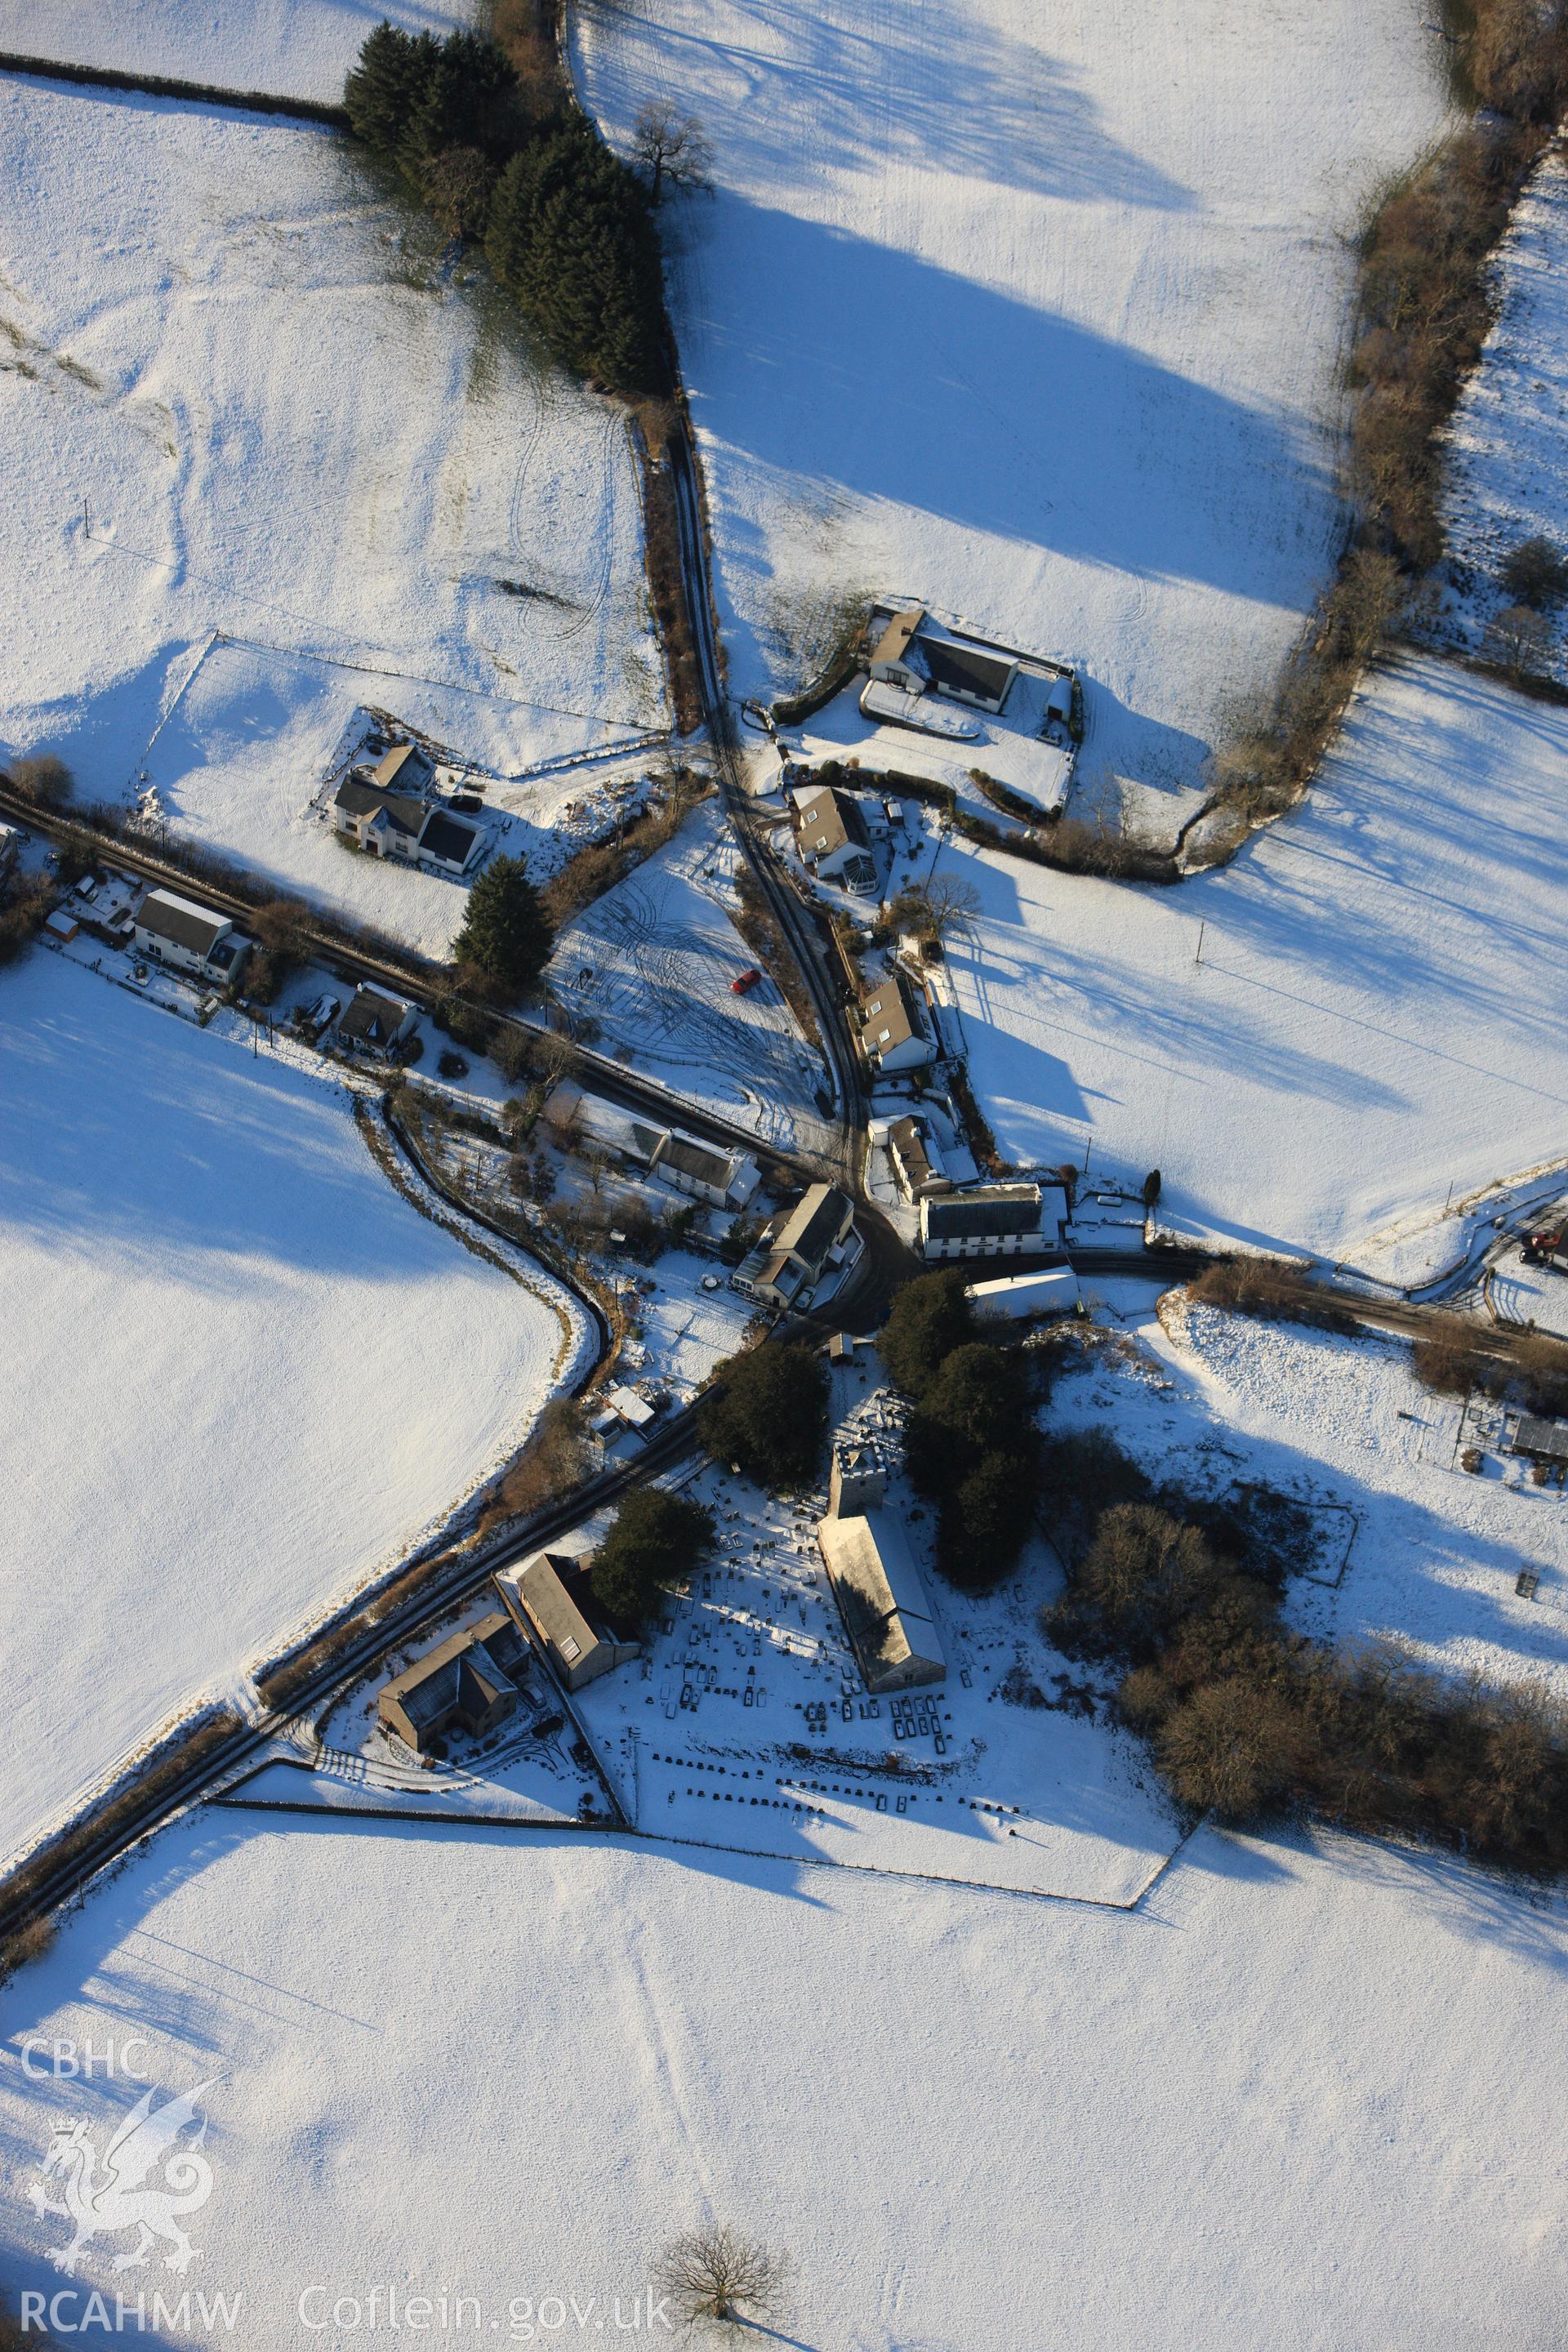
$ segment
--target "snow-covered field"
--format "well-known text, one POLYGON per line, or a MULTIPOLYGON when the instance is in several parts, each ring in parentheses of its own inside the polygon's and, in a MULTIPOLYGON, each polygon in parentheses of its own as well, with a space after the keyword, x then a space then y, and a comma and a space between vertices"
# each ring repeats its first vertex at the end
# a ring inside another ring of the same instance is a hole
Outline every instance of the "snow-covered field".
POLYGON ((475 19, 468 0, 437 5, 433 0, 228 0, 221 6, 209 0, 0 0, 0 48, 56 60, 205 82, 220 87, 335 102, 366 34, 384 17, 414 32, 426 27, 437 33, 475 19))
POLYGON ((1065 876, 949 842, 937 869, 972 880, 984 901, 973 929, 947 946, 975 1088, 1005 1155, 1022 1163, 1082 1162, 1087 1142, 1095 1172, 1139 1181, 1150 1168, 1163 1171, 1162 1222, 1229 1244, 1301 1249, 1419 1279, 1458 1254, 1441 1219, 1446 1199, 1562 1158, 1568 1146, 1568 972, 1557 950, 1568 864, 1560 819, 1568 717, 1440 661, 1406 660, 1368 678, 1303 807, 1251 842, 1230 867, 1170 889, 1135 889, 1065 876))
POLYGON ((845 602, 876 593, 926 598, 999 637, 1083 666, 1089 703, 1079 793, 1109 801, 1120 778, 1137 780, 1134 812, 1167 830, 1230 703, 1267 686, 1332 560, 1342 331, 1353 278, 1351 242, 1373 192, 1422 152, 1446 120, 1442 48, 1423 0, 1322 0, 1315 8, 1234 8, 1222 0, 924 0, 920 7, 762 0, 590 0, 573 16, 583 89, 613 138, 624 143, 643 104, 662 98, 700 116, 714 152, 715 198, 679 205, 674 317, 706 465, 732 685, 753 695, 795 683, 821 656, 845 602))
POLYGON ((248 1657, 415 1540, 521 1441, 549 1390, 563 1330, 548 1306, 459 1247, 393 1192, 374 1165, 336 1088, 174 1019, 61 959, 37 950, 0 983, 0 1270, 5 1344, 0 1354, 0 1490, 5 1495, 4 1693, 11 1758, 0 1802, 0 1850, 7 1850, 196 1691, 231 1683, 248 1657))
POLYGON ((555 374, 538 372, 482 280, 441 257, 437 232, 384 196, 338 135, 305 125, 0 79, 0 134, 11 160, 0 205, 0 545, 10 586, 0 625, 0 746, 59 751, 89 797, 133 798, 143 771, 168 794, 171 823, 253 855, 258 831, 278 835, 274 869, 324 890, 311 860, 349 861, 289 834, 321 780, 318 761, 358 703, 374 704, 503 776, 539 761, 623 744, 663 722, 662 666, 646 620, 637 467, 618 414, 555 374), (239 641, 199 663, 215 631, 239 641), (152 740, 184 688, 165 740, 152 740))
MULTIPOLYGON (((1479 364, 1468 380, 1448 431, 1444 520, 1448 556, 1458 587, 1444 615, 1463 643, 1479 647, 1492 616, 1512 601, 1498 576, 1509 553, 1528 539, 1542 536, 1568 554, 1568 462, 1563 428, 1568 387, 1568 163, 1559 148, 1542 161, 1517 208, 1494 267, 1500 310, 1479 364)), ((1530 657, 1529 667, 1565 675, 1560 613, 1543 649, 1530 657)))
MULTIPOLYGON (((1562 1904, 1525 1900, 1455 1863, 1332 1840, 1245 1840, 1202 1831, 1133 1915, 590 1835, 326 1822, 285 1829, 222 1813, 181 1822, 103 1890, 5 1994, 0 2102, 13 2288, 68 2295, 58 2315, 79 2326, 89 2290, 241 2296, 236 2329, 169 2333, 275 2352, 318 2345, 617 2342, 668 2238, 696 2221, 723 2220, 794 2252, 796 2276, 769 2339, 827 2352, 1174 2352, 1364 2347, 1404 2352, 1553 2344, 1568 2283, 1561 2225, 1562 2095, 1547 2024, 1568 1957, 1562 1904), (51 2076, 54 2042, 125 2044, 131 2066, 166 2095, 205 2088, 211 2199, 184 2221, 201 2256, 183 2279, 160 2266, 112 2275, 130 2232, 95 2240, 73 2287, 47 2263, 69 2226, 28 2208, 57 2117, 81 2118, 100 2152, 142 2082, 51 2076), (388 2288, 431 2305, 388 2336, 388 2288)), ((638 2342, 676 2343, 644 2307, 638 2342)), ((89 2326, 64 2340, 96 2347, 129 2340, 89 2326)))
POLYGON ((576 1023, 586 1018, 597 1024, 597 1047, 773 1140, 811 1151, 828 1139, 815 1099, 825 1073, 772 982, 765 978, 737 996, 731 983, 753 965, 752 954, 731 920, 739 856, 716 803, 704 803, 667 845, 580 914, 559 936, 547 974, 551 992, 576 1023))

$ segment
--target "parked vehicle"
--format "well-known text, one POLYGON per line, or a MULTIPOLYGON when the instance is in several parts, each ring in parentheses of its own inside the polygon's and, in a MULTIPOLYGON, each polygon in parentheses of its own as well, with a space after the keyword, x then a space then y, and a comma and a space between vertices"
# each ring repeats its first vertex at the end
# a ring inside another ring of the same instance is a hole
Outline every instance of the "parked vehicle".
POLYGON ((762 975, 760 969, 752 967, 741 973, 731 984, 731 992, 739 995, 747 993, 760 982, 762 975))
POLYGON ((1568 1270, 1568 1228, 1559 1227, 1535 1230, 1526 1234, 1522 1253, 1526 1265, 1545 1266, 1563 1271, 1568 1270))

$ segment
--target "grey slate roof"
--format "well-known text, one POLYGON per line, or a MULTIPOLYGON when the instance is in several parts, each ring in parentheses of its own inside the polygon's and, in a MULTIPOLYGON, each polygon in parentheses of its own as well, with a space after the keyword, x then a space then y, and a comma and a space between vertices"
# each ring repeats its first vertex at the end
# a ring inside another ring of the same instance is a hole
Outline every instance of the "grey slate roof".
POLYGON ((374 1045, 385 1045, 395 1038, 410 1008, 401 1001, 365 987, 360 987, 339 1024, 339 1034, 351 1039, 362 1039, 374 1045))
POLYGON ((1551 1460, 1568 1461, 1568 1424, 1538 1417, 1526 1416, 1521 1419, 1513 1442, 1513 1453, 1551 1460))
POLYGON ((929 675, 937 686, 978 694, 994 700, 1001 697, 1008 684, 1015 666, 1009 659, 934 637, 921 637, 918 647, 929 675))
POLYGON ((922 1205, 924 1230, 933 1236, 951 1239, 969 1236, 1026 1234, 1039 1230, 1040 1193, 1037 1184, 1000 1184, 975 1188, 943 1197, 928 1198, 922 1205))
POLYGON ((795 1255, 815 1268, 835 1241, 849 1204, 847 1195, 833 1186, 823 1184, 811 1187, 791 1212, 776 1237, 776 1247, 784 1254, 795 1255))
POLYGON ((477 828, 437 811, 429 816, 420 839, 420 846, 439 857, 461 865, 470 854, 477 837, 477 828))
POLYGON ((352 770, 338 786, 333 803, 353 818, 382 813, 397 830, 417 839, 427 815, 426 804, 417 798, 387 791, 352 770))
POLYGON ((721 1191, 727 1191, 732 1177, 734 1162, 732 1157, 692 1139, 671 1135, 660 1156, 660 1165, 673 1167, 695 1180, 721 1191))

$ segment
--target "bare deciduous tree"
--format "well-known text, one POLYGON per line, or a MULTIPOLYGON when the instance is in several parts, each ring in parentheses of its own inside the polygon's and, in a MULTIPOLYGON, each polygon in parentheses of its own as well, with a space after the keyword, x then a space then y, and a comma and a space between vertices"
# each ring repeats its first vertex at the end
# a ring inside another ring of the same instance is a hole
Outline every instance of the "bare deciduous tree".
POLYGON ((679 2235, 663 2253, 655 2270, 656 2281, 685 2325, 694 2325, 705 2319, 742 2326, 750 2315, 765 2315, 778 2306, 788 2275, 788 2258, 725 2224, 710 2224, 679 2235))
POLYGON ((1519 603, 1539 609, 1560 600, 1568 590, 1568 564, 1552 542, 1542 536, 1527 539, 1512 550, 1502 563, 1500 575, 1503 586, 1519 603))
POLYGON ((71 796, 74 779, 66 763, 56 755, 43 754, 19 758, 11 763, 11 778, 16 786, 43 805, 53 807, 60 805, 71 796))
POLYGON ((889 910, 893 924, 929 942, 942 942, 950 931, 973 919, 983 903, 976 886, 959 877, 943 875, 905 887, 889 910))
POLYGON ((667 186, 700 191, 710 188, 711 152, 699 119, 682 114, 667 100, 646 105, 638 118, 634 137, 634 152, 637 165, 647 178, 651 201, 658 206, 667 186))
POLYGON ((933 934, 943 940, 949 931, 970 922, 982 910, 982 896, 976 886, 956 876, 936 875, 924 887, 923 895, 933 934))
POLYGON ((1542 668, 1552 641, 1550 627, 1542 615, 1526 604, 1514 604, 1502 609, 1487 627, 1484 651, 1514 677, 1542 668))
POLYGON ((1241 1820, 1256 1815, 1272 1799, 1287 1776, 1295 1726, 1285 1705, 1269 1689, 1257 1689, 1238 1680, 1205 1685, 1175 1710, 1160 1733, 1157 1748, 1162 1769, 1181 1801, 1195 1809, 1216 1811, 1222 1817, 1241 1820))

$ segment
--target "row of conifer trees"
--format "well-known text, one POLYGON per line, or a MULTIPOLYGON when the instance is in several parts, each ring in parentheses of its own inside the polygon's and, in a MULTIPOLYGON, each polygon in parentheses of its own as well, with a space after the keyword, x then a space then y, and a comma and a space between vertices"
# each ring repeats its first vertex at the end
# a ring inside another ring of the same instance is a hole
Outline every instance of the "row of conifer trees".
POLYGON ((623 394, 658 390, 663 375, 663 298, 658 239, 642 183, 607 149, 564 90, 523 82, 498 44, 473 32, 409 34, 384 22, 370 33, 345 86, 345 104, 354 133, 374 153, 397 169, 450 235, 482 240, 493 270, 562 363, 623 394))

